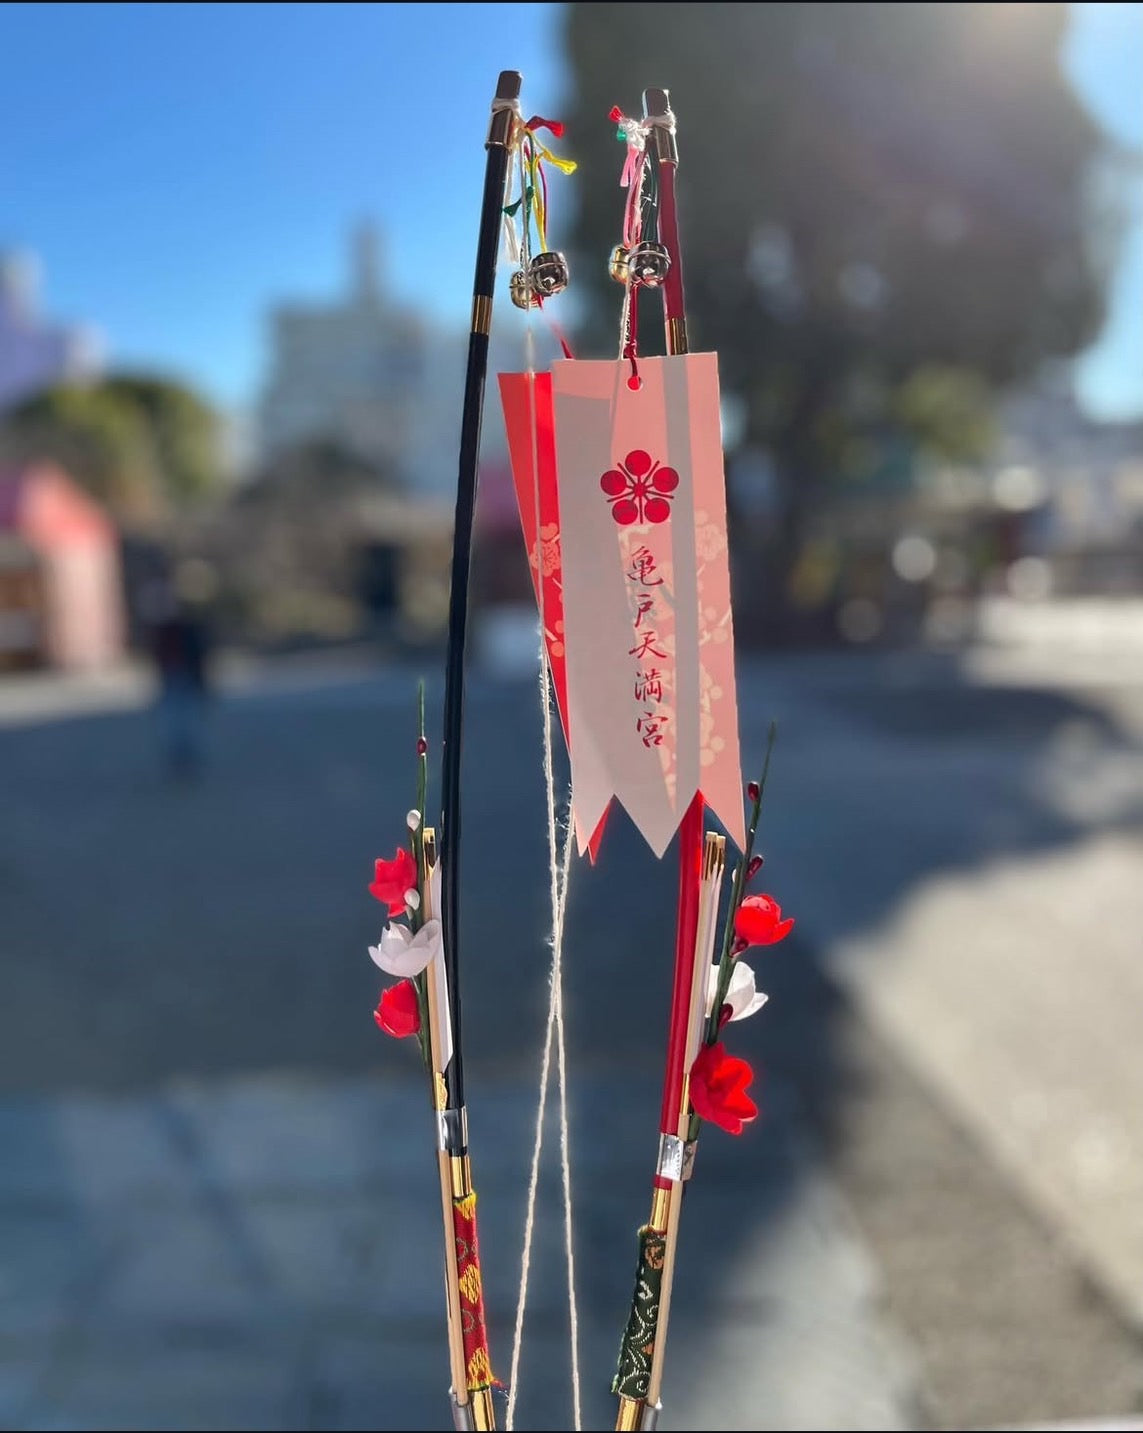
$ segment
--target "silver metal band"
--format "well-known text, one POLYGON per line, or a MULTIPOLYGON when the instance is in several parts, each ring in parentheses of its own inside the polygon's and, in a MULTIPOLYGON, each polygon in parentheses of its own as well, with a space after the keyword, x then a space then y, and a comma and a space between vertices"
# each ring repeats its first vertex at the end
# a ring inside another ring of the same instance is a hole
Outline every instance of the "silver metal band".
POLYGON ((659 1416, 663 1405, 659 1402, 654 1404, 645 1403, 640 1424, 640 1430, 656 1430, 659 1416))
POLYGON ((474 1430, 474 1425, 473 1409, 471 1400, 462 1405, 457 1402, 455 1390, 450 1388, 449 1397, 453 1428, 459 1433, 466 1433, 466 1430, 474 1430))
POLYGON ((468 1137, 466 1108, 462 1107, 457 1110, 440 1110, 436 1112, 438 1145, 439 1150, 451 1154, 461 1154, 467 1150, 468 1137))
POLYGON ((657 1171, 660 1177, 668 1179, 677 1184, 685 1178, 685 1147, 683 1142, 677 1135, 661 1134, 660 1138, 657 1171))

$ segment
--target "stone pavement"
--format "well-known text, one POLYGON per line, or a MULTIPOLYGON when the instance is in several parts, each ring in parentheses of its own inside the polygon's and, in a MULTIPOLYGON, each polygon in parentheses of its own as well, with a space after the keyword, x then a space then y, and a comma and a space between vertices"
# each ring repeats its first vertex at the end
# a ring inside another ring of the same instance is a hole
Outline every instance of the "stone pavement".
MULTIPOLYGON (((423 1087, 417 1083, 269 1076, 179 1085, 143 1097, 10 1098, 0 1109, 0 1426, 19 1429, 206 1428, 438 1428, 447 1426, 439 1257, 441 1235, 423 1087)), ((664 1427, 888 1429, 910 1427, 907 1363, 877 1315, 875 1272, 782 1091, 770 1090, 765 1177, 746 1178, 738 1151, 718 1135, 706 1138, 685 1218, 718 1229, 721 1253, 713 1268, 700 1229, 682 1244, 664 1427)), ((572 1091, 579 1216, 577 1253, 586 1426, 609 1427, 614 1402, 606 1390, 629 1291, 635 1230, 648 1196, 645 1112, 657 1102, 655 1089, 631 1089, 617 1102, 611 1079, 578 1080, 572 1091)), ((494 1357, 508 1369, 532 1100, 516 1081, 485 1082, 473 1092, 473 1143, 494 1357)), ((571 1427, 558 1180, 546 1177, 532 1276, 517 1427, 534 1429, 571 1427)))
POLYGON ((1093 841, 1079 852, 1009 862, 972 878, 935 879, 924 886, 877 932, 838 945, 832 960, 870 1018, 902 1049, 944 1104, 972 1126, 991 1153, 1137 1328, 1143 1329, 1143 1066, 1140 1056, 1143 989, 1143 837, 1122 832, 1093 841))
POLYGON ((852 707, 853 691, 822 694, 809 730, 800 728, 782 750, 781 784, 819 811, 831 804, 828 824, 787 823, 781 832, 784 886, 803 917, 801 928, 863 1015, 946 1109, 965 1125, 1133 1326, 1143 1332, 1143 1044, 1143 670, 1107 658, 1077 681, 1065 662, 1018 660, 1015 679, 996 651, 974 655, 975 689, 936 696, 921 666, 900 665, 875 721, 852 707), (1051 720, 1037 731, 1032 700, 1051 720), (1005 721, 1006 701, 1016 696, 1016 716, 1005 721), (845 879, 821 880, 844 862, 845 879))
MULTIPOLYGON (((771 715, 782 731, 763 827, 767 885, 799 919, 796 939, 756 963, 773 1001, 735 1045, 765 1065, 764 1124, 741 1142, 705 1135, 687 1212, 665 1427, 986 1427, 1138 1409, 1143 1371, 1137 1335, 1140 1063, 1137 1052, 1142 687, 1118 663, 1063 680, 1056 664, 1012 666, 996 653, 959 658, 810 659, 748 664, 741 675, 746 764, 756 765, 771 715), (782 985, 818 959, 846 994, 828 1019, 821 994, 782 985), (838 1025, 877 1051, 846 1062, 838 1025)), ((0 1031, 0 1427, 442 1427, 444 1370, 430 1128, 408 1050, 379 1040, 366 1015, 377 984, 363 950, 377 923, 359 876, 407 804, 408 674, 330 671, 236 680, 215 715, 213 764, 200 788, 169 791, 155 774, 143 683, 129 673, 111 694, 5 687, 0 871, 6 980, 0 1031)), ((647 903, 637 932, 616 911, 654 867, 617 818, 599 866, 572 882, 568 989, 587 1426, 609 1425, 608 1378, 629 1289, 635 1227, 645 1214, 666 995, 636 952, 666 948, 672 912, 647 903)), ((468 991, 469 1098, 497 1363, 508 1361, 535 1064, 533 1033, 542 991, 542 842, 510 837, 540 830, 539 790, 503 776, 538 764, 531 683, 472 683, 467 799, 489 836, 466 856, 466 916, 484 982, 468 991)), ((568 1427, 559 1219, 547 1219, 522 1383, 520 1427, 568 1427), (550 1362, 559 1394, 548 1401, 540 1383, 550 1362)))

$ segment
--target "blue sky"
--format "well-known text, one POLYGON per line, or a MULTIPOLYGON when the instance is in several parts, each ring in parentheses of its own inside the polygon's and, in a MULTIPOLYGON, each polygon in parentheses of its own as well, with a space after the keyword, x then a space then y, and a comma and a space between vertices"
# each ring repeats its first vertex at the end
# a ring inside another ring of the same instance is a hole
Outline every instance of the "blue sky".
MULTIPOLYGON (((1072 5, 1072 24, 1063 65, 1088 107, 1111 136, 1140 153, 1143 146, 1143 3, 1091 3, 1072 5)), ((1113 418, 1143 416, 1143 184, 1137 174, 1132 193, 1133 222, 1126 237, 1118 271, 1112 284, 1108 322, 1098 342, 1078 365, 1077 388, 1080 398, 1094 414, 1113 418)))
MULTIPOLYGON (((265 367, 266 309, 283 297, 322 297, 344 285, 347 231, 363 216, 373 216, 385 230, 387 271, 394 291, 445 319, 466 319, 488 100, 500 67, 523 70, 527 108, 559 113, 558 4, 6 4, 0 7, 0 132, 5 140, 0 177, 0 245, 32 249, 44 262, 46 306, 54 317, 88 320, 101 329, 114 362, 159 367, 186 377, 229 406, 250 401, 265 367)), ((1076 5, 1065 67, 1100 121, 1124 141, 1143 149, 1143 112, 1137 76, 1143 71, 1143 4, 1076 5)), ((1080 365, 1080 392, 1092 410, 1112 417, 1143 413, 1143 206, 1136 195, 1134 224, 1105 335, 1080 365)))

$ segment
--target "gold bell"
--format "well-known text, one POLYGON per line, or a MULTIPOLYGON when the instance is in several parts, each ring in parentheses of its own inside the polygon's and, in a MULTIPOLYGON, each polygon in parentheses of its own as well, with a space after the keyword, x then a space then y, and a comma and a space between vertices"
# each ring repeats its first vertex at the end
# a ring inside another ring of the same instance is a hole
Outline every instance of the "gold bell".
POLYGON ((609 261, 609 274, 616 282, 626 285, 630 277, 630 252, 623 244, 618 244, 612 249, 609 261))
POLYGON ((517 270, 511 276, 509 283, 509 289, 511 300, 516 307, 525 310, 536 305, 537 297, 533 286, 529 281, 528 275, 522 270, 517 270))
POLYGON ((569 272, 567 260, 561 252, 547 251, 535 255, 531 260, 528 271, 533 290, 542 299, 549 298, 569 287, 569 272))
POLYGON ((662 284, 670 267, 671 260, 670 253, 663 244, 653 241, 643 241, 634 247, 629 256, 629 264, 631 281, 649 287, 656 287, 662 284))

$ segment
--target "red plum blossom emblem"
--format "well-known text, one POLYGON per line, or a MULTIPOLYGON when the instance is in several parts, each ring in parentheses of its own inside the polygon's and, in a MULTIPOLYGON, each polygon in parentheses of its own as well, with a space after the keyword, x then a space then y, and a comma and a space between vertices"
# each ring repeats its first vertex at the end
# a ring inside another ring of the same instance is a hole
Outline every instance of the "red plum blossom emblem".
POLYGON ((632 450, 617 466, 601 475, 600 486, 612 505, 611 512, 616 523, 624 526, 639 523, 659 524, 667 521, 671 514, 670 502, 679 483, 679 475, 675 469, 658 464, 645 450, 632 450))

